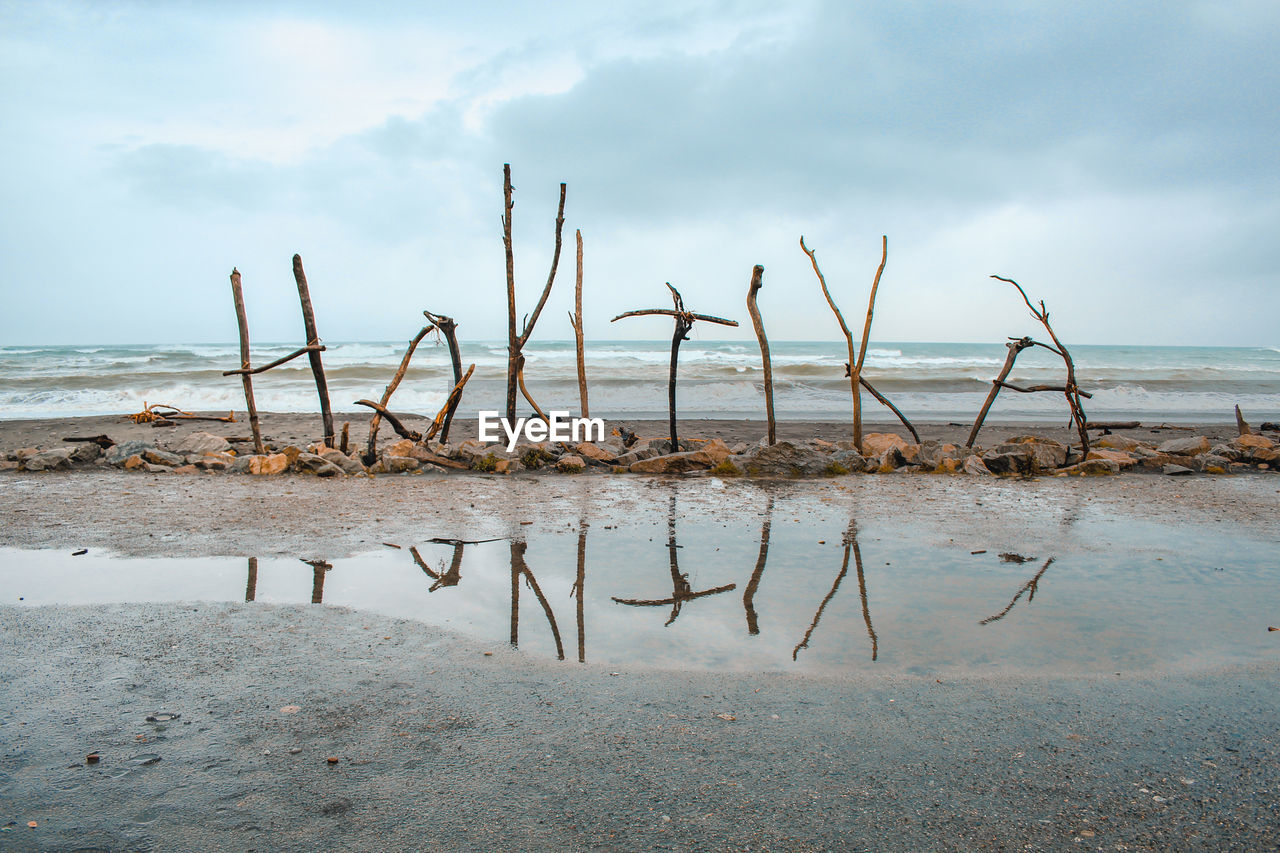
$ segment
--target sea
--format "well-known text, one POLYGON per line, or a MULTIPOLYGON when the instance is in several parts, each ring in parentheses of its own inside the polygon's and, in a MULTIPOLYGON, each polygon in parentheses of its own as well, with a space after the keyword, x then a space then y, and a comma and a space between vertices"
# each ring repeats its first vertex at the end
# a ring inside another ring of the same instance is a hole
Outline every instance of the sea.
MULTIPOLYGON (((241 379, 221 372, 239 367, 238 343, 113 346, 0 346, 0 419, 131 414, 158 402, 191 412, 244 411, 241 379)), ((1145 422, 1228 422, 1239 404, 1249 422, 1280 421, 1280 347, 1071 346, 1080 387, 1094 395, 1084 403, 1090 420, 1139 420, 1145 422)), ((913 420, 969 423, 975 418, 1008 352, 1002 344, 873 342, 868 348, 863 375, 913 420)), ((761 354, 755 343, 692 340, 680 348, 677 407, 681 418, 763 419, 765 410, 761 354)), ((670 341, 587 341, 585 358, 591 416, 615 419, 666 418, 670 341)), ((780 420, 844 420, 851 416, 850 386, 844 375, 848 352, 843 342, 770 342, 776 417, 780 420)), ((356 399, 378 400, 400 363, 408 341, 328 343, 322 356, 334 412, 369 413, 356 399)), ((572 341, 530 342, 526 348, 526 382, 542 409, 579 412, 575 349, 572 341)), ((394 412, 432 416, 442 406, 452 385, 452 370, 445 343, 428 338, 420 345, 390 407, 394 412)), ((505 406, 506 343, 462 342, 462 363, 476 365, 458 413, 463 418, 505 406)), ((306 356, 254 377, 255 398, 260 411, 315 412, 320 408, 306 356)), ((1021 394, 1002 390, 988 418, 1065 423, 1068 413, 1061 393, 1021 394)), ((1060 384, 1065 374, 1061 358, 1039 347, 1021 352, 1009 380, 1019 385, 1060 384)), ((292 344, 255 344, 252 363, 262 365, 296 349, 292 344)), ((893 414, 864 394, 864 415, 873 422, 893 414)))

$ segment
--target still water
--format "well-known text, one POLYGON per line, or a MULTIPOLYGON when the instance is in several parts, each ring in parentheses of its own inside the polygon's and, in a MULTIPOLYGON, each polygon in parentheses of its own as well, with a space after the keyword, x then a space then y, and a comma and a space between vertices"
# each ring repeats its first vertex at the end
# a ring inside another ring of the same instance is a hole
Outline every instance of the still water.
POLYGON ((332 558, 322 552, 285 556, 182 558, 120 558, 106 552, 0 550, 0 587, 6 605, 227 601, 331 604, 448 628, 486 641, 507 642, 539 658, 676 669, 820 673, 1095 672, 1176 669, 1280 659, 1280 599, 1277 542, 1182 526, 1103 518, 1078 520, 1058 551, 1022 553, 986 547, 980 540, 942 540, 921 525, 873 523, 761 490, 756 510, 720 518, 683 506, 678 491, 653 499, 640 514, 564 518, 555 526, 524 527, 505 538, 445 538, 427 529, 415 541, 389 542, 368 553, 332 558))

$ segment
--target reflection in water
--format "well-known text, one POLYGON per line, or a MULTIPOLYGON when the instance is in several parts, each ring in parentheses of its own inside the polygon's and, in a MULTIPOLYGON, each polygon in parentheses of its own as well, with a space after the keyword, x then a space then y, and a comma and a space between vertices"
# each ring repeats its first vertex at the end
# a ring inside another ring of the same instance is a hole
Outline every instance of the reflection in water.
POLYGON ((245 601, 250 602, 254 601, 256 597, 256 593, 258 570, 258 557, 248 557, 248 573, 245 596, 245 601))
POLYGON ((754 597, 759 585, 767 559, 774 501, 773 494, 768 494, 761 531, 759 553, 754 570, 744 591, 743 602, 749 634, 758 636, 759 632, 757 614, 754 605, 754 597))
POLYGON ((851 551, 854 557, 859 586, 862 609, 866 629, 872 645, 872 662, 878 660, 878 637, 873 627, 870 615, 863 563, 857 539, 857 531, 856 520, 851 518, 843 539, 844 554, 841 570, 836 577, 830 590, 819 606, 809 627, 800 643, 795 646, 792 653, 792 659, 797 660, 799 650, 806 648, 813 633, 816 629, 828 604, 834 597, 842 581, 847 573, 851 551))
POLYGON ((589 525, 585 518, 580 519, 577 547, 576 578, 570 592, 571 596, 576 597, 576 610, 578 657, 579 662, 585 663, 585 630, 584 607, 585 565, 587 530, 589 525))
POLYGON ((678 558, 678 550, 681 546, 677 544, 675 534, 676 506, 676 498, 673 490, 670 499, 668 518, 668 538, 669 566, 673 588, 672 597, 665 599, 625 599, 613 597, 613 602, 631 606, 672 606, 671 614, 663 627, 670 626, 680 614, 684 602, 694 599, 730 591, 736 588, 736 584, 729 584, 700 591, 693 590, 687 576, 679 571, 678 558))
POLYGON ((313 567, 313 582, 311 599, 311 603, 316 604, 323 603, 323 596, 325 573, 329 571, 333 568, 332 564, 320 559, 313 559, 311 560, 303 559, 300 561, 313 567))
POLYGON ((513 648, 519 648, 519 601, 520 581, 522 577, 535 595, 545 614, 551 629, 557 652, 557 659, 564 660, 564 650, 557 622, 551 607, 524 559, 527 543, 521 540, 511 539, 510 544, 511 576, 511 600, 510 643, 513 648))
POLYGON ((414 561, 427 575, 436 581, 429 588, 428 592, 436 592, 439 588, 456 586, 461 580, 460 571, 464 548, 466 543, 458 542, 453 545, 453 552, 449 570, 444 570, 443 561, 439 572, 432 570, 422 557, 415 546, 411 546, 409 550, 414 561))
POLYGON ((1027 601, 1032 601, 1037 590, 1040 579, 1056 558, 1050 556, 1034 577, 1025 583, 1006 607, 997 614, 980 621, 979 625, 986 625, 1004 618, 1012 609, 1023 595, 1029 593, 1027 601))

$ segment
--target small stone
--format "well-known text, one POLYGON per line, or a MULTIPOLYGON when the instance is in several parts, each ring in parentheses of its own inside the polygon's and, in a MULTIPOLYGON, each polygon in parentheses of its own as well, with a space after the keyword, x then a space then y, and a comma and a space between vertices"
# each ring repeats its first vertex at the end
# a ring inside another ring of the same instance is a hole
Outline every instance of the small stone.
POLYGON ((338 757, 331 756, 326 759, 328 765, 336 765, 339 761, 338 757))
POLYGON ((1173 464, 1167 464, 1163 466, 1162 471, 1165 475, 1175 476, 1188 475, 1194 473, 1192 469, 1184 466, 1173 464))
POLYGON ((91 765, 99 763, 100 759, 100 755, 97 753, 91 753, 86 756, 86 762, 91 765))
POLYGON ((581 456, 573 455, 567 455, 560 458, 556 463, 556 469, 562 473, 581 473, 586 467, 586 463, 581 456))

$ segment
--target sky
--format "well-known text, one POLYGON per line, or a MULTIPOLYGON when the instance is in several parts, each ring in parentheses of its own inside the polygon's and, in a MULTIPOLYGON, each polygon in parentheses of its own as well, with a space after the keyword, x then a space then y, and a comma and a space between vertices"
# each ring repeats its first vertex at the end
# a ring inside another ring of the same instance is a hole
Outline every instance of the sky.
POLYGON ((453 315, 465 340, 506 338, 506 288, 502 239, 502 164, 511 163, 515 193, 513 228, 519 314, 530 312, 549 274, 559 182, 568 183, 560 272, 533 339, 571 339, 576 229, 584 240, 584 314, 587 339, 663 339, 672 333, 667 318, 609 320, 628 309, 671 306, 664 281, 679 288, 689 310, 738 319, 741 329, 695 325, 697 338, 752 338, 745 298, 753 264, 766 267, 759 303, 770 340, 841 340, 799 238, 814 249, 837 303, 857 335, 885 235, 889 256, 877 299, 872 340, 989 342, 1026 334, 1045 336, 1011 287, 988 276, 1014 277, 1048 307, 1056 331, 1066 343, 1280 346, 1280 159, 1280 5, 1273 0, 1201 2, 722 2, 562 3, 0 2, 0 260, 0 345, 219 342, 237 337, 228 273, 241 270, 253 340, 287 342, 304 337, 290 258, 302 254, 321 336, 328 340, 407 340, 422 326, 422 309, 453 315))

